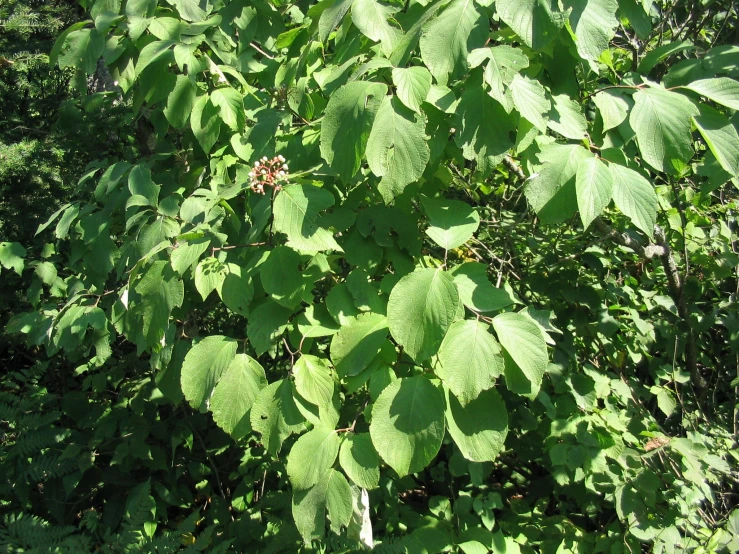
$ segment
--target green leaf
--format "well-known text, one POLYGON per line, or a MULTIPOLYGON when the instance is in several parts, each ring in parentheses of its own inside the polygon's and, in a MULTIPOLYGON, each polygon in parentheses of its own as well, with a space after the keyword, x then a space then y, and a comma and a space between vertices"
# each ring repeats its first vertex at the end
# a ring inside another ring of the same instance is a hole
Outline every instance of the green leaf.
POLYGON ((382 178, 379 188, 387 203, 401 193, 406 186, 420 178, 429 160, 430 150, 425 138, 425 119, 404 106, 397 97, 385 97, 376 115, 367 144, 366 153, 369 166, 373 173, 382 178))
POLYGON ((215 290, 221 287, 228 273, 227 267, 216 258, 211 256, 205 258, 199 262, 196 268, 194 276, 194 283, 197 290, 200 294, 203 300, 204 300, 215 290))
POLYGON ((543 164, 539 171, 529 179, 524 189, 525 196, 543 223, 550 224, 567 220, 574 214, 577 208, 577 200, 575 184, 575 179, 578 168, 582 160, 593 155, 580 145, 549 144, 543 147, 538 157, 543 164))
POLYGON ((150 205, 156 207, 158 203, 160 186, 155 184, 152 180, 150 169, 143 165, 137 165, 132 168, 128 180, 128 188, 132 195, 140 195, 147 199, 150 205))
POLYGON ((342 527, 348 526, 352 516, 353 505, 351 489, 343 474, 331 468, 316 485, 306 491, 293 491, 292 514, 299 532, 306 543, 323 538, 327 511, 333 528, 338 530, 342 527))
POLYGON ((444 418, 445 404, 442 392, 424 375, 399 379, 389 384, 383 391, 373 406, 370 433, 375 448, 384 461, 401 477, 422 470, 433 460, 440 448, 444 434, 444 418))
POLYGON ((489 332, 489 325, 473 320, 463 320, 455 323, 450 327, 441 345, 438 355, 440 365, 435 369, 436 374, 463 405, 467 405, 479 396, 481 392, 492 387, 498 376, 503 372, 504 362, 499 344, 489 332))
POLYGON ((476 462, 494 461, 504 449, 504 444, 508 431, 508 414, 505 404, 497 391, 491 388, 480 393, 474 400, 464 405, 453 395, 447 393, 447 400, 446 419, 449 432, 464 457, 468 460, 476 462))
POLYGON ((593 220, 601 214, 612 198, 613 177, 607 166, 597 157, 587 157, 579 162, 576 177, 576 187, 578 207, 584 228, 588 227, 593 220))
POLYGON ((470 79, 470 83, 461 98, 456 110, 457 122, 457 131, 455 135, 455 141, 461 149, 465 158, 476 162, 476 169, 484 176, 489 175, 493 170, 504 158, 506 154, 514 145, 509 134, 513 131, 514 126, 511 118, 502 105, 494 100, 484 92, 483 88, 470 79))
POLYGON ((639 64, 638 69, 639 72, 645 75, 649 74, 650 72, 655 66, 668 57, 673 54, 687 50, 692 50, 696 48, 690 41, 686 40, 684 41, 680 41, 668 43, 658 47, 646 54, 639 64))
POLYGON ((380 43, 382 51, 386 57, 390 56, 397 41, 401 34, 400 30, 392 26, 388 21, 394 13, 398 11, 398 7, 394 6, 375 0, 354 0, 351 10, 352 21, 360 31, 371 40, 380 43))
POLYGON ((619 22, 615 14, 618 8, 618 0, 564 0, 563 4, 566 9, 570 7, 571 11, 569 19, 576 36, 576 46, 581 57, 591 60, 598 60, 602 52, 608 48, 619 22))
MULTIPOLYGON (((504 313, 495 317, 492 322, 499 341, 518 369, 529 383, 524 386, 516 386, 514 392, 535 397, 540 389, 542 379, 548 364, 548 356, 545 337, 542 330, 532 318, 520 313, 504 313)), ((518 380, 513 379, 515 368, 510 368, 506 363, 505 372, 507 385, 510 390, 514 382, 518 384, 518 380)))
POLYGON ((693 155, 691 135, 691 116, 696 116, 699 112, 695 105, 683 95, 660 88, 647 88, 638 90, 634 95, 635 104, 629 116, 629 122, 635 133, 640 151, 645 161, 656 170, 663 171, 672 165, 671 161, 676 159, 685 162, 693 155))
POLYGON ((174 89, 168 96, 166 105, 163 111, 165 116, 171 125, 177 129, 183 129, 187 124, 190 118, 190 115, 194 108, 196 98, 197 88, 190 78, 184 75, 178 75, 174 89))
POLYGON ((221 120, 218 108, 211 103, 207 94, 198 97, 195 102, 191 113, 190 122, 192 130, 204 152, 208 154, 217 141, 220 133, 221 120))
POLYGON ((332 94, 325 110, 325 114, 321 126, 320 148, 322 157, 342 180, 348 181, 353 177, 360 167, 373 121, 387 92, 387 86, 383 84, 363 81, 354 81, 345 85, 332 94))
POLYGON ((355 0, 329 0, 327 8, 321 13, 318 24, 319 34, 319 39, 322 43, 326 42, 330 34, 342 21, 355 0))
POLYGON ((379 465, 380 461, 378 454, 373 444, 369 433, 352 434, 347 435, 341 446, 339 457, 341 467, 350 479, 361 488, 370 490, 375 488, 379 485, 380 471, 379 465))
POLYGON ((476 49, 469 54, 468 61, 471 67, 478 67, 485 59, 489 60, 484 70, 484 80, 490 87, 489 95, 496 100, 509 112, 513 107, 511 99, 506 93, 506 89, 521 70, 529 66, 529 58, 519 49, 504 44, 490 48, 476 49))
POLYGON ((301 258, 299 254, 287 246, 278 246, 271 250, 267 258, 260 267, 260 274, 262 285, 265 291, 278 303, 289 308, 295 308, 301 301, 306 284, 299 269, 301 258))
POLYGON ((337 371, 341 377, 357 375, 369 365, 372 360, 379 352, 383 344, 387 339, 388 329, 387 318, 383 315, 368 312, 349 319, 341 327, 338 333, 333 336, 330 347, 331 358, 337 371))
POLYGON ((157 349, 161 347, 161 341, 168 326, 171 312, 174 308, 182 305, 184 298, 184 285, 167 261, 155 261, 148 268, 139 278, 133 288, 133 294, 129 294, 131 303, 136 304, 136 312, 142 319, 141 330, 148 346, 157 349))
POLYGON ((416 66, 408 68, 394 68, 392 72, 392 78, 398 97, 405 105, 416 113, 421 114, 421 105, 427 97, 432 85, 432 77, 428 70, 423 67, 416 66))
POLYGON ((698 80, 682 87, 697 93, 707 98, 712 101, 734 110, 739 110, 739 82, 726 77, 711 78, 698 80))
POLYGON ((634 170, 615 164, 609 164, 609 169, 613 178, 613 198, 616 205, 636 226, 652 239, 659 205, 658 198, 653 185, 645 178, 634 170))
POLYGON ((24 268, 24 259, 27 253, 24 247, 20 243, 14 242, 0 242, 0 265, 8 270, 12 269, 19 275, 21 275, 24 268))
MULTIPOLYGON (((209 8, 207 12, 200 7, 201 0, 167 0, 168 2, 176 7, 179 14, 184 20, 191 22, 198 22, 203 21, 210 11, 209 8)), ((211 5, 206 2, 207 7, 211 5)))
POLYGON ((483 46, 488 36, 488 24, 487 19, 482 12, 472 0, 452 0, 441 13, 431 20, 424 26, 420 41, 421 56, 425 65, 440 85, 446 85, 450 77, 458 77, 466 70, 468 53, 472 50, 483 46))
POLYGON ((409 30, 399 38, 395 47, 392 53, 389 57, 389 60, 394 66, 399 67, 406 65, 417 43, 426 24, 445 3, 445 0, 435 0, 426 6, 423 13, 418 16, 409 30))
POLYGON ((247 335, 257 354, 260 355, 270 350, 285 330, 289 319, 292 314, 292 310, 284 307, 269 299, 268 299, 251 311, 247 326, 247 335))
POLYGON ((211 398, 211 409, 214 421, 226 432, 236 439, 243 437, 251 430, 250 423, 247 415, 260 391, 268 385, 263 367, 257 361, 245 354, 237 354, 216 385, 211 398))
POLYGON ((456 200, 438 200, 421 197, 422 203, 429 221, 429 226, 426 230, 426 234, 438 245, 446 250, 451 250, 460 246, 469 240, 478 229, 480 221, 479 214, 471 207, 467 203, 456 200))
POLYGON ((289 453, 286 466, 287 473, 294 489, 301 490, 307 489, 317 484, 330 469, 334 463, 338 454, 341 441, 336 431, 327 427, 319 426, 298 438, 289 453))
POLYGON ((391 335, 414 361, 420 363, 429 358, 437 352, 445 335, 455 318, 460 304, 459 296, 455 285, 449 274, 442 270, 427 268, 418 269, 402 278, 392 289, 388 303, 388 322, 391 335))
POLYGON ((458 290, 461 302, 470 309, 477 312, 492 312, 500 310, 515 303, 515 299, 505 289, 497 288, 488 280, 486 265, 476 262, 467 262, 452 269, 451 273, 458 290))
POLYGON ((101 57, 105 43, 105 38, 95 29, 84 28, 72 31, 65 39, 58 58, 60 68, 70 67, 79 69, 88 75, 94 74, 97 66, 97 62, 101 57))
POLYGON ((144 46, 139 54, 135 67, 135 73, 136 77, 140 76, 143 70, 151 64, 160 59, 164 56, 171 53, 170 49, 176 42, 169 40, 164 40, 162 41, 155 41, 144 46))
POLYGON ((723 169, 733 175, 739 175, 739 136, 733 123, 718 112, 706 106, 700 106, 700 116, 693 118, 695 125, 723 169))
POLYGON ((579 104, 566 95, 557 95, 553 97, 554 104, 548 115, 547 127, 567 138, 574 140, 581 140, 585 138, 587 134, 587 120, 582 112, 579 104))
POLYGON ((296 389, 301 396, 310 402, 320 407, 326 407, 331 404, 334 392, 334 384, 331 367, 325 359, 316 356, 305 354, 300 357, 293 367, 293 373, 295 380, 295 385, 296 389))
POLYGON ((546 96, 546 92, 542 84, 526 77, 517 74, 511 83, 510 88, 514 105, 521 115, 536 127, 540 132, 545 133, 547 126, 547 120, 545 116, 551 110, 551 104, 546 96))
POLYGON ((507 25, 530 47, 536 50, 541 50, 553 40, 565 23, 567 16, 557 10, 557 3, 551 0, 497 0, 495 6, 500 19, 507 25))
POLYGON ((222 87, 215 90, 211 93, 210 98, 211 103, 219 109, 221 119, 230 129, 236 132, 240 131, 244 128, 245 122, 245 114, 243 100, 241 95, 237 91, 230 87, 222 87))
POLYGON ((670 417, 674 412, 677 406, 677 403, 671 391, 668 388, 655 386, 651 388, 650 392, 656 394, 658 407, 666 417, 670 417))
POLYGON ((300 432, 304 427, 304 418, 297 406, 293 397, 293 387, 290 381, 282 379, 269 384, 261 390, 252 407, 250 417, 252 428, 262 435, 262 443, 270 454, 277 456, 285 439, 293 433, 300 432))
MULTIPOLYGON (((92 23, 91 19, 90 20, 80 21, 75 23, 61 33, 56 40, 49 54, 49 68, 53 70, 57 63, 59 55, 66 43, 68 36, 77 31, 84 28, 87 25, 92 23)), ((73 67, 76 62, 72 62, 73 67)))
POLYGON ((287 245, 292 248, 305 251, 342 250, 329 230, 319 227, 317 222, 320 212, 334 205, 334 197, 329 191, 312 185, 294 185, 285 186, 277 195, 274 201, 273 211, 274 217, 274 229, 287 235, 287 245))
POLYGON ((182 367, 181 378, 181 385, 184 396, 193 408, 202 409, 206 407, 216 386, 224 372, 231 366, 236 354, 238 343, 233 339, 218 335, 207 337, 195 344, 187 354, 182 367))
POLYGON ((234 313, 245 316, 249 315, 249 306, 254 294, 254 288, 251 277, 246 271, 236 264, 228 263, 226 266, 226 274, 224 279, 216 288, 221 299, 228 308, 234 313))
POLYGON ((607 131, 620 125, 625 121, 629 111, 629 105, 625 98, 618 92, 608 90, 599 92, 592 98, 600 113, 603 120, 603 130, 607 131))

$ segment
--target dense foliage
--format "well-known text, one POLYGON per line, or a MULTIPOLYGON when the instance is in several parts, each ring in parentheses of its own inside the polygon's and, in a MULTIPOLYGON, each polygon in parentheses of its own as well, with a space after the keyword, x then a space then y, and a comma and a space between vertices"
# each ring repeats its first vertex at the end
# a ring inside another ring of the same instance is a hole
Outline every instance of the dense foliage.
MULTIPOLYGON (((36 230, 32 220, 1 227, 0 258, 5 294, 24 294, 6 325, 15 342, 0 383, 0 546, 12 552, 272 552, 325 551, 512 553, 738 552, 739 333, 736 205, 739 168, 739 51, 734 3, 636 0, 319 0, 99 0, 83 3, 87 18, 67 20, 48 56, 63 107, 5 108, 3 118, 30 112, 28 127, 65 129, 64 116, 76 115, 76 144, 60 143, 58 157, 47 164, 30 150, 26 158, 51 169, 65 202, 36 230), (69 155, 92 161, 83 169, 64 166, 69 155)), ((18 174, 29 189, 19 197, 39 207, 33 175, 18 174)), ((0 168, 29 166, 3 153, 0 168)), ((43 90, 31 89, 27 97, 52 100, 43 90)))

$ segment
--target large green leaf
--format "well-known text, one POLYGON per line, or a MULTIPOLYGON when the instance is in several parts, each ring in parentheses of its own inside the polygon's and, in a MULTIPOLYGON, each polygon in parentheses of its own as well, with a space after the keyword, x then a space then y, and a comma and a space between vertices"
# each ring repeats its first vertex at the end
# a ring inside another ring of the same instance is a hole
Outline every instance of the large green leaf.
POLYGON ((215 422, 225 431, 237 439, 244 436, 251 428, 248 413, 260 391, 267 386, 267 381, 263 367, 256 360, 245 354, 237 354, 216 385, 211 398, 210 407, 215 422))
POLYGON ((347 319, 338 332, 334 335, 330 346, 331 358, 339 375, 343 377, 357 375, 370 364, 372 360, 379 352, 383 344, 387 341, 388 325, 387 318, 383 315, 372 313, 366 313, 347 319))
POLYGON ((529 65, 529 58, 519 49, 504 44, 490 48, 483 48, 472 51, 468 57, 468 61, 471 67, 478 67, 484 60, 489 60, 485 68, 484 79, 490 88, 489 94, 510 112, 513 106, 510 96, 506 94, 506 90, 518 73, 529 65))
POLYGON ((609 169, 613 178, 613 198, 616 205, 624 214, 630 218, 635 225, 652 239, 656 220, 659 201, 653 185, 644 177, 635 171, 617 164, 610 164, 609 169))
POLYGON ((390 25, 389 20, 394 13, 398 11, 398 7, 376 0, 354 0, 352 7, 352 21, 363 34, 372 40, 381 44, 381 48, 386 57, 391 55, 394 47, 401 34, 399 29, 390 25))
POLYGON ((189 121, 191 112, 193 111, 197 93, 197 89, 192 79, 184 75, 178 75, 174 89, 168 96, 166 106, 163 111, 165 116, 171 125, 177 129, 181 129, 185 127, 189 121))
POLYGON ((455 323, 450 327, 441 345, 438 355, 440 365, 434 371, 463 405, 467 405, 479 396, 482 391, 490 388, 504 369, 504 361, 499 344, 489 331, 489 325, 473 320, 463 320, 455 323))
POLYGON ((292 310, 277 304, 274 300, 268 299, 251 311, 247 326, 247 335, 257 354, 260 355, 270 350, 275 344, 284 331, 292 314, 292 310))
POLYGON ((593 100, 600 113, 603 120, 603 127, 604 131, 617 127, 625 120, 628 115, 629 109, 629 104, 625 98, 619 93, 611 90, 606 90, 597 93, 593 96, 593 100))
POLYGON ((169 40, 165 40, 163 41, 155 41, 144 46, 139 54, 135 67, 135 75, 138 77, 146 67, 165 56, 174 56, 170 49, 176 42, 169 40))
POLYGON ((548 115, 547 127, 567 138, 574 140, 581 140, 585 138, 587 133, 587 121, 578 103, 565 94, 553 96, 554 103, 551 110, 548 115))
POLYGON ((330 468, 317 484, 307 490, 293 492, 292 513, 298 530, 306 543, 323 537, 324 533, 327 512, 332 525, 332 529, 338 531, 343 527, 348 526, 352 516, 352 508, 353 504, 351 487, 344 476, 336 470, 330 468))
POLYGON ((375 448, 385 462, 401 476, 422 471, 433 459, 439 450, 444 434, 444 418, 445 402, 441 390, 424 375, 395 380, 387 386, 373 405, 370 433, 375 448))
POLYGON ((250 420, 253 429, 262 435, 261 441, 268 452, 275 456, 278 454, 285 439, 294 433, 301 431, 304 427, 305 419, 296 405, 293 395, 293 386, 290 381, 282 379, 270 384, 261 390, 252 407, 250 420))
POLYGON ((400 67, 406 65, 427 23, 445 3, 445 0, 432 0, 425 8, 422 14, 419 15, 409 30, 398 39, 397 43, 392 53, 389 57, 389 61, 395 66, 400 67))
POLYGON ((202 95, 197 98, 194 103, 190 119, 191 128, 198 142, 206 154, 209 153, 217 141, 220 133, 221 121, 218 108, 211 103, 208 95, 202 95))
POLYGON ((382 178, 380 189, 383 196, 388 202, 401 193, 406 186, 420 178, 429 160, 430 150, 425 138, 425 119, 403 105, 396 96, 385 98, 376 115, 367 144, 366 153, 369 166, 373 173, 382 178))
POLYGON ((334 463, 338 454, 341 441, 337 433, 334 429, 323 426, 319 426, 301 436, 292 447, 288 456, 286 468, 292 487, 299 490, 307 489, 317 484, 330 469, 334 463))
POLYGON ((182 367, 181 378, 181 385, 184 396, 195 409, 203 409, 209 402, 214 389, 224 373, 234 361, 238 344, 234 339, 217 335, 207 337, 195 344, 187 354, 182 367))
POLYGON ((536 127, 541 133, 546 133, 547 123, 546 115, 550 112, 551 104, 546 95, 546 91, 541 83, 518 74, 513 79, 510 86, 511 93, 514 105, 521 115, 536 127))
POLYGON ((331 367, 326 359, 313 355, 303 354, 295 364, 293 368, 293 374, 295 378, 295 386, 300 396, 319 407, 326 407, 330 405, 332 401, 334 390, 334 384, 331 367))
POLYGON ((477 262, 467 262, 454 268, 451 273, 458 290, 460 299, 465 306, 476 312, 492 312, 500 310, 510 305, 514 304, 515 300, 507 290, 495 287, 489 280, 487 274, 488 265, 477 262))
POLYGON ((634 105, 629 117, 629 122, 635 133, 640 151, 645 161, 656 170, 661 171, 672 166, 672 160, 687 161, 693 154, 691 134, 691 116, 696 116, 699 112, 695 105, 683 95, 660 88, 642 88, 634 94, 634 105))
POLYGON ((339 458, 342 469, 353 482, 363 489, 373 489, 378 486, 380 476, 379 457, 369 434, 365 433, 353 434, 347 435, 341 446, 339 458))
POLYGON ((398 97, 406 106, 415 112, 421 114, 421 105, 426 98, 431 88, 432 82, 432 77, 430 73, 426 68, 417 66, 408 68, 395 68, 392 72, 392 77, 398 97))
POLYGON ((234 89, 230 87, 222 87, 214 90, 210 96, 210 102, 219 109, 220 117, 225 124, 232 130, 237 132, 243 129, 245 122, 245 116, 243 100, 241 95, 234 89))
POLYGON ((607 166, 598 157, 587 157, 580 161, 576 174, 576 189, 578 206, 583 225, 586 229, 594 219, 601 214, 612 198, 613 177, 607 166))
POLYGON ((263 288, 271 297, 274 301, 289 308, 294 308, 301 300, 306 284, 300 271, 301 257, 297 252, 286 246, 277 246, 271 250, 267 258, 260 267, 260 275, 263 288))
POLYGON ((425 25, 420 40, 421 58, 439 84, 446 85, 450 77, 459 77, 467 67, 467 57, 470 51, 483 46, 488 36, 488 23, 486 18, 473 0, 452 0, 443 11, 425 25))
POLYGON ((274 229, 287 235, 287 245, 298 250, 310 251, 341 250, 330 231, 319 226, 317 222, 320 212, 334 205, 334 197, 329 191, 310 185, 296 185, 285 186, 275 198, 273 210, 274 218, 274 229))
POLYGON ((717 103, 734 110, 739 110, 739 82, 726 77, 711 78, 698 80, 682 87, 693 91, 717 103))
POLYGON ((95 73, 98 60, 101 57, 105 43, 105 38, 95 29, 83 28, 71 32, 64 41, 58 60, 60 68, 78 68, 88 75, 95 73))
POLYGON ((359 168, 364 155, 368 137, 376 114, 387 92, 387 85, 364 81, 353 81, 342 87, 332 94, 326 108, 321 127, 320 143, 321 155, 342 180, 349 181, 355 174, 359 168))
POLYGON ((591 60, 598 60, 602 52, 608 48, 610 42, 613 38, 619 23, 616 13, 618 6, 617 0, 564 0, 563 6, 572 10, 569 19, 576 36, 576 43, 578 51, 581 57, 591 60))
POLYGON ((544 223, 556 223, 569 219, 575 212, 577 208, 577 201, 575 179, 581 161, 593 155, 580 145, 550 144, 542 148, 538 158, 544 164, 535 175, 530 178, 524 189, 526 197, 533 208, 544 223))
POLYGON ((254 287, 252 282, 252 278, 247 271, 238 265, 229 262, 226 266, 226 274, 223 280, 216 288, 220 297, 226 306, 234 313, 245 316, 249 314, 249 306, 254 294, 254 287))
POLYGON ((156 261, 151 264, 143 274, 137 280, 129 297, 130 302, 136 305, 135 311, 141 318, 141 324, 140 331, 145 339, 147 345, 155 350, 161 349, 161 341, 168 326, 171 313, 174 308, 182 305, 184 298, 184 285, 167 261, 156 261))
POLYGON ((494 461, 504 449, 504 444, 508 431, 508 413, 504 402, 495 389, 484 390, 476 399, 463 406, 453 394, 447 394, 447 400, 446 419, 449 432, 464 457, 471 461, 477 462, 494 461))
POLYGON ((470 79, 469 85, 462 96, 456 109, 457 123, 457 131, 455 135, 455 141, 461 147, 465 158, 476 162, 476 168, 484 176, 488 175, 504 158, 506 154, 514 145, 509 134, 513 131, 514 126, 511 118, 502 105, 486 94, 476 80, 470 79))
POLYGON ((5 268, 14 270, 19 275, 21 275, 25 264, 24 259, 26 257, 27 253, 26 249, 18 242, 0 242, 0 265, 5 268))
POLYGON ((466 203, 456 200, 439 200, 422 197, 422 202, 429 221, 429 226, 426 230, 426 234, 437 244, 446 250, 457 248, 469 240, 478 229, 480 220, 478 213, 466 203))
POLYGON ((543 376, 548 364, 548 357, 545 336, 539 325, 529 316, 522 313, 510 313, 499 314, 492 321, 498 339, 509 357, 515 364, 515 368, 506 362, 505 370, 507 387, 514 392, 532 397, 536 396, 540 388, 543 376), (525 382, 520 377, 520 373, 525 378, 525 382))
POLYGON ((735 125, 723 115, 707 106, 700 106, 700 116, 693 118, 695 125, 723 169, 733 175, 739 175, 739 137, 735 125))
POLYGON ((439 269, 426 268, 417 270, 401 279, 392 289, 388 303, 388 325, 393 338, 402 346, 407 354, 418 363, 428 359, 437 352, 448 329, 454 320, 460 304, 459 296, 455 285, 449 273, 439 269))
POLYGON ((327 7, 320 15, 318 22, 319 40, 324 44, 331 33, 341 22, 352 5, 355 0, 335 0, 326 2, 327 7))
POLYGON ((497 0, 495 4, 497 12, 501 20, 509 26, 528 46, 537 50, 542 49, 552 41, 566 22, 566 16, 557 10, 557 3, 552 0, 497 0))

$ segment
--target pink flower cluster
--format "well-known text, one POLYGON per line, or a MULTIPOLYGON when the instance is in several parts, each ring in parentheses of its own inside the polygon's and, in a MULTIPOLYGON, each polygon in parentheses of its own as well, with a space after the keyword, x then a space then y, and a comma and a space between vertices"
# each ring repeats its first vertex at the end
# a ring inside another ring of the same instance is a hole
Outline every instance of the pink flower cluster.
POLYGON ((275 191, 279 191, 283 187, 279 182, 288 179, 288 166, 283 156, 281 155, 269 159, 265 156, 260 160, 256 162, 249 174, 251 181, 250 185, 253 192, 261 194, 265 194, 265 187, 272 187, 275 191))

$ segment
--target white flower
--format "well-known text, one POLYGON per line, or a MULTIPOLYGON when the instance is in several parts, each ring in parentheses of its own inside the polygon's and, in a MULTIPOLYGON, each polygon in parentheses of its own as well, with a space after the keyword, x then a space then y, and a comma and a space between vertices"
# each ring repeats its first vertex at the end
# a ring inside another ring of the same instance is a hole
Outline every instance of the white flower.
POLYGON ((287 164, 283 164, 282 167, 282 169, 286 171, 288 170, 288 166, 287 164))
POLYGON ((278 172, 278 176, 283 177, 285 176, 285 172, 281 170, 281 171, 278 172))
POLYGON ((264 169, 262 169, 261 172, 262 175, 266 175, 267 171, 264 169))
POLYGON ((276 158, 278 158, 279 162, 283 162, 283 163, 285 162, 285 158, 281 155, 280 155, 276 158))
POLYGON ((268 159, 265 155, 263 158, 262 156, 262 161, 265 162, 269 161, 268 160, 268 159))
POLYGON ((254 164, 255 169, 256 168, 260 166, 260 161, 256 161, 254 164))

